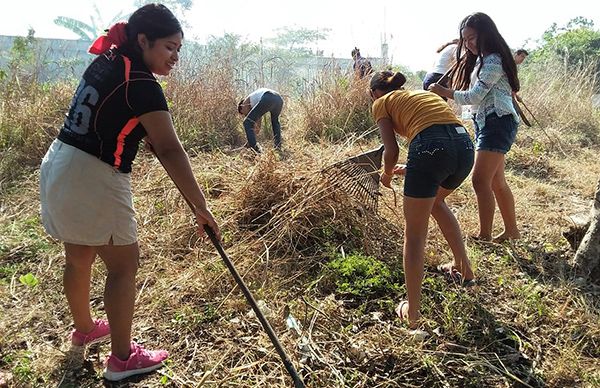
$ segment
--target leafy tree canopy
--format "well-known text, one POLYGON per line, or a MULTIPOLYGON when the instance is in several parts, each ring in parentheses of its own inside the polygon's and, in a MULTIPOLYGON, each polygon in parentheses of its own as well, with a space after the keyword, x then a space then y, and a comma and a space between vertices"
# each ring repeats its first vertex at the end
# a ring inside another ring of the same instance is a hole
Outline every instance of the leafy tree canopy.
MULTIPOLYGON (((63 27, 75 33, 81 40, 93 40, 102 33, 110 26, 118 21, 128 19, 131 13, 126 13, 120 12, 107 21, 103 19, 101 14, 97 5, 93 3, 93 14, 89 16, 90 21, 88 22, 69 17, 61 16, 56 17, 54 23, 59 26, 63 27)), ((193 4, 193 0, 164 0, 160 2, 168 7, 178 18, 184 26, 183 12, 190 9, 193 4)), ((133 4, 134 10, 146 4, 154 2, 150 0, 135 0, 133 4)))
POLYGON ((268 41, 277 47, 299 52, 307 53, 310 52, 309 46, 314 43, 318 42, 327 38, 330 29, 310 29, 302 27, 296 28, 283 27, 276 30, 277 34, 274 38, 269 39, 268 41))
POLYGON ((580 16, 571 20, 563 27, 558 27, 555 22, 544 34, 541 41, 541 47, 533 53, 534 59, 547 59, 554 56, 557 56, 569 65, 574 65, 586 63, 590 61, 598 61, 600 58, 600 31, 595 29, 593 21, 580 16))

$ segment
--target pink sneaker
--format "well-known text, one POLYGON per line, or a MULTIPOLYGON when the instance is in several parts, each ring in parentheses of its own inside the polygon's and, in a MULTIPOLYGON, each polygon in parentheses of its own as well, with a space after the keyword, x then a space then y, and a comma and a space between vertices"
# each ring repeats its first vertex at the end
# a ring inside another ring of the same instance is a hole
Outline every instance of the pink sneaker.
POLYGON ((110 381, 117 381, 135 375, 147 373, 160 368, 162 366, 162 362, 168 358, 168 352, 164 350, 151 351, 145 350, 143 346, 132 342, 131 345, 131 352, 128 360, 124 361, 121 360, 111 354, 106 360, 106 366, 103 372, 104 378, 110 381))
POLYGON ((76 330, 73 330, 71 337, 72 344, 76 346, 84 346, 100 342, 110 338, 110 326, 106 320, 99 319, 94 321, 95 325, 94 329, 89 333, 85 334, 76 330))

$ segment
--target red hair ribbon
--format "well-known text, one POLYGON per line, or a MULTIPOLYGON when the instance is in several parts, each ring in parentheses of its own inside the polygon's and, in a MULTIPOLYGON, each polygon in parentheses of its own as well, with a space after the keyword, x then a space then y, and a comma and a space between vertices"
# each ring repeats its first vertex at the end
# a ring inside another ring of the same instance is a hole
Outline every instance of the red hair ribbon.
POLYGON ((106 31, 106 33, 96 39, 89 48, 87 52, 94 54, 99 55, 103 53, 114 46, 117 47, 124 43, 127 39, 127 34, 126 30, 127 22, 117 22, 106 31))

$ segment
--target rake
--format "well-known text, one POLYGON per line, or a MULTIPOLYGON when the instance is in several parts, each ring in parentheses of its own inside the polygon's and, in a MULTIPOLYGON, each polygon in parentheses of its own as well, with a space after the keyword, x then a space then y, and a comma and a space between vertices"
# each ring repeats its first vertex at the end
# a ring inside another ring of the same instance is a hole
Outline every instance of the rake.
MULTIPOLYGON (((518 101, 514 96, 513 99, 513 105, 517 113, 521 119, 524 124, 528 127, 531 127, 532 125, 521 108, 518 101)), ((532 113, 527 109, 530 114, 532 113)), ((524 103, 520 102, 524 105, 525 107, 524 103)), ((535 118, 533 115, 531 116, 535 118)))
MULTIPOLYGON (((558 138, 554 139, 549 135, 541 124, 536 117, 523 101, 521 99, 520 103, 525 109, 535 122, 539 128, 554 146, 555 146, 560 150, 562 154, 566 156, 566 154, 562 148, 561 142, 558 138)), ((527 119, 524 113, 521 109, 517 102, 513 98, 517 112, 523 121, 529 128, 533 125, 527 119)))
POLYGON ((379 171, 381 167, 384 147, 382 144, 380 147, 336 163, 325 168, 321 171, 326 177, 332 185, 348 193, 364 205, 366 209, 377 212, 379 199, 382 195, 379 189, 379 171))
MULTIPOLYGON (((266 318, 260 309, 256 301, 232 262, 227 255, 215 233, 209 226, 205 224, 204 229, 209 238, 229 270, 235 281, 253 310, 270 339, 274 347, 281 359, 286 369, 292 378, 294 383, 294 388, 305 388, 304 384, 286 353, 277 336, 266 318)), ((194 214, 195 214, 195 207, 184 194, 165 168, 165 170, 179 191, 181 195, 194 214)), ((156 153, 152 151, 164 168, 164 165, 156 153)))
POLYGON ((539 127, 541 127, 541 125, 540 123, 535 116, 523 101, 521 101, 521 103, 526 110, 530 115, 539 127))

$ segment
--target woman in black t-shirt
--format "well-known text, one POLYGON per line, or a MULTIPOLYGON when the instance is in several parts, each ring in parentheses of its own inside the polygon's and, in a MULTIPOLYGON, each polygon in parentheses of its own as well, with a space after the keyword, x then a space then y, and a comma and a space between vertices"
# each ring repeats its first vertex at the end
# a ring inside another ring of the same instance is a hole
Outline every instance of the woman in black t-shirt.
POLYGON ((164 5, 148 4, 135 11, 128 20, 112 27, 90 47, 90 52, 99 55, 86 70, 76 91, 58 138, 51 145, 43 160, 40 170, 40 189, 43 223, 47 233, 64 242, 66 261, 63 281, 65 292, 74 321, 75 329, 71 335, 72 345, 83 346, 111 337, 111 353, 107 359, 104 377, 110 380, 118 380, 159 368, 168 355, 165 350, 149 351, 130 340, 134 306, 135 282, 139 253, 131 189, 130 170, 141 140, 145 138, 161 161, 171 178, 194 207, 200 234, 207 224, 220 239, 219 229, 193 174, 188 157, 177 137, 162 89, 153 74, 168 75, 178 61, 183 35, 180 23, 164 5), (91 266, 98 254, 108 268, 104 303, 108 320, 92 320, 89 303, 91 266))

